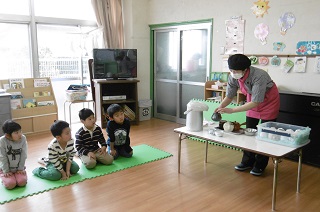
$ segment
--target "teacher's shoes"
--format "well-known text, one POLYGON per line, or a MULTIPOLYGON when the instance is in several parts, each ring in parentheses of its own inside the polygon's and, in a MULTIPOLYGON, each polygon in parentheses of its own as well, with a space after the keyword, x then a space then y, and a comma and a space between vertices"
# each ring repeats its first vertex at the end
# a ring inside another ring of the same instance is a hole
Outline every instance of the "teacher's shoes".
POLYGON ((262 175, 263 171, 264 170, 254 167, 250 172, 250 174, 257 176, 258 176, 262 175))
POLYGON ((249 166, 242 163, 241 163, 235 166, 236 171, 237 170, 240 171, 244 171, 252 168, 252 166, 249 166))

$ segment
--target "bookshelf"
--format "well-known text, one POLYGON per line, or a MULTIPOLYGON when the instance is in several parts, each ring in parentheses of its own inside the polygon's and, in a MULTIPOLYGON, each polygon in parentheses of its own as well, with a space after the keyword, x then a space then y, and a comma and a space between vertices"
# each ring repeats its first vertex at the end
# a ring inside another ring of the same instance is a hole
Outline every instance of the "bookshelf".
MULTIPOLYGON (((225 98, 226 94, 226 90, 224 89, 217 89, 210 87, 215 84, 215 81, 208 81, 206 82, 205 83, 205 88, 204 92, 205 100, 210 100, 215 101, 215 99, 213 97, 213 92, 214 92, 220 97, 219 101, 223 100, 225 98)), ((238 91, 236 97, 235 96, 234 101, 237 103, 235 104, 239 104, 244 101, 245 101, 246 98, 244 94, 239 90, 238 91)))
POLYGON ((124 107, 125 114, 130 120, 134 124, 138 124, 139 122, 138 94, 137 89, 137 83, 140 81, 135 79, 129 80, 102 80, 94 79, 95 94, 96 106, 96 113, 97 123, 101 128, 106 128, 107 123, 107 119, 105 113, 108 106, 115 103, 120 105, 124 107), (126 96, 122 99, 118 98, 115 99, 111 98, 106 99, 106 97, 113 97, 116 96, 126 96))
POLYGON ((6 93, 11 93, 11 97, 12 96, 20 92, 23 98, 19 98, 21 101, 20 109, 13 109, 13 107, 16 108, 16 104, 14 107, 11 100, 11 109, 12 119, 21 125, 24 134, 33 134, 37 133, 48 132, 53 122, 58 119, 58 111, 54 93, 52 87, 50 78, 24 78, 23 81, 23 87, 15 87, 15 89, 10 87, 10 79, 6 80, 0 80, 0 87, 6 89, 6 93), (24 108, 23 102, 25 101, 35 99, 35 104, 30 103, 28 108, 24 108), (39 81, 48 82, 41 87, 35 87, 34 84, 35 80, 39 81), (41 102, 43 106, 38 106, 41 102))

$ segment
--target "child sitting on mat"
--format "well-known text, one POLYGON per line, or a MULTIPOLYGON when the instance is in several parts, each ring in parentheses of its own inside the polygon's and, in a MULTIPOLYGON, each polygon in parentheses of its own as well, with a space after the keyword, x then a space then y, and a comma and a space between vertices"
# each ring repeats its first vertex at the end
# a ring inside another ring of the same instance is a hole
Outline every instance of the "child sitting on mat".
POLYGON ((52 124, 50 129, 52 134, 55 138, 49 143, 48 148, 48 157, 46 163, 46 167, 39 167, 33 170, 32 173, 37 176, 41 178, 54 181, 61 180, 65 180, 69 179, 72 175, 77 173, 80 169, 77 163, 73 159, 76 152, 74 148, 74 141, 71 135, 71 130, 68 123, 64 121, 58 120, 52 124))
POLYGON ((124 116, 124 111, 122 107, 120 105, 116 104, 111 104, 107 109, 107 113, 109 117, 109 121, 108 121, 106 130, 108 135, 108 138, 107 143, 109 147, 109 151, 112 156, 116 159, 120 156, 127 157, 127 158, 132 157, 133 153, 133 150, 130 145, 130 139, 129 135, 130 131, 130 121, 126 118, 124 116))
POLYGON ((75 136, 76 138, 75 146, 77 150, 79 156, 82 162, 87 169, 91 169, 95 167, 98 161, 99 162, 106 165, 110 165, 113 161, 113 157, 107 153, 106 148, 107 150, 107 145, 102 131, 100 127, 96 123, 95 117, 93 111, 87 108, 84 108, 79 111, 79 116, 80 120, 84 125, 77 131, 75 136))
POLYGON ((27 183, 27 174, 25 170, 25 163, 27 156, 27 142, 26 137, 22 134, 21 127, 19 124, 11 120, 7 120, 3 123, 2 130, 4 134, 0 139, 0 175, 2 182, 6 189, 12 189, 18 186, 25 186, 27 183))

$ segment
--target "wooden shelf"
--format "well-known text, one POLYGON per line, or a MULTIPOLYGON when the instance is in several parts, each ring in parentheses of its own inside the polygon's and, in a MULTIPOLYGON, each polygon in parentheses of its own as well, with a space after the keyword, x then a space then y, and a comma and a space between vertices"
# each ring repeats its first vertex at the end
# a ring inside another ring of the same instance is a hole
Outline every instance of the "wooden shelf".
MULTIPOLYGON (((33 134, 45 132, 49 131, 51 126, 54 121, 58 119, 58 113, 57 106, 50 78, 36 78, 39 79, 47 79, 45 80, 51 84, 49 86, 41 87, 34 87, 34 78, 23 78, 24 84, 24 88, 16 89, 7 89, 7 93, 17 92, 21 92, 23 97, 21 100, 21 107, 23 99, 34 99, 38 102, 43 101, 54 101, 54 105, 43 106, 39 106, 30 108, 12 109, 11 110, 12 115, 12 119, 21 125, 24 134, 33 134), (50 96, 40 96, 34 97, 34 92, 50 92, 50 96)), ((9 84, 9 80, 0 80, 1 87, 5 84, 9 84)))
MULTIPOLYGON (((211 87, 211 86, 215 84, 216 81, 207 81, 205 84, 205 90, 204 92, 205 100, 212 100, 211 98, 213 97, 212 92, 214 92, 219 93, 221 97, 221 101, 225 98, 226 94, 226 90, 224 89, 215 89, 211 87)), ((236 95, 235 100, 236 104, 240 104, 241 102, 245 101, 246 98, 239 89, 237 92, 237 97, 236 95)))
POLYGON ((123 106, 126 105, 134 112, 135 119, 130 121, 134 124, 138 124, 139 122, 138 94, 137 89, 137 84, 140 80, 98 80, 94 79, 95 94, 96 106, 96 113, 97 123, 101 128, 106 128, 107 121, 105 113, 107 108, 112 104, 118 104, 123 106), (126 95, 126 99, 116 100, 103 100, 103 96, 117 96, 120 95, 126 95))

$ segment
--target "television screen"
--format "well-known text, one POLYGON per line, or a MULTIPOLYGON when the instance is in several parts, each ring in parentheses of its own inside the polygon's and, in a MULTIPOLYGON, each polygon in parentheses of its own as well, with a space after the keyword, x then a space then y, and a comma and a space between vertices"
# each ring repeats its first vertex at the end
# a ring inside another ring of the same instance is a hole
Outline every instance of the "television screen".
POLYGON ((93 79, 116 79, 137 78, 137 49, 93 49, 93 60, 94 58, 93 67, 93 79))

